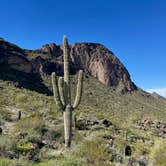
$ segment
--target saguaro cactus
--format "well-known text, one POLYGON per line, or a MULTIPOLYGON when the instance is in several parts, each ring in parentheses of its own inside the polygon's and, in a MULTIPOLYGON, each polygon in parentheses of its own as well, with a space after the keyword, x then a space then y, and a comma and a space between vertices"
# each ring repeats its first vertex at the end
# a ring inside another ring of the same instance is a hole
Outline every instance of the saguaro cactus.
POLYGON ((66 36, 64 36, 63 41, 63 46, 64 64, 64 77, 59 77, 59 79, 58 80, 54 71, 52 74, 52 82, 54 98, 55 101, 58 109, 59 110, 63 112, 64 120, 64 131, 65 145, 66 147, 70 147, 71 143, 72 127, 72 111, 77 108, 80 102, 82 93, 83 72, 81 69, 78 73, 78 78, 76 95, 75 100, 73 104, 71 104, 70 82, 69 67, 69 62, 68 45, 68 41, 66 36))

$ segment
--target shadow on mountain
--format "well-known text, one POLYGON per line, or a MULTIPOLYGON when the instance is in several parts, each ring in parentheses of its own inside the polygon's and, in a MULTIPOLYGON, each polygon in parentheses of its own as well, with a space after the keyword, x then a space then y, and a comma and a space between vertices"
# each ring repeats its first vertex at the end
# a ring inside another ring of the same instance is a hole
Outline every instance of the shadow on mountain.
POLYGON ((48 88, 47 86, 42 83, 42 80, 39 75, 35 74, 29 74, 9 68, 9 66, 3 65, 1 63, 0 68, 0 79, 6 81, 12 81, 15 86, 20 88, 24 88, 35 91, 39 93, 45 94, 50 96, 52 93, 48 88))

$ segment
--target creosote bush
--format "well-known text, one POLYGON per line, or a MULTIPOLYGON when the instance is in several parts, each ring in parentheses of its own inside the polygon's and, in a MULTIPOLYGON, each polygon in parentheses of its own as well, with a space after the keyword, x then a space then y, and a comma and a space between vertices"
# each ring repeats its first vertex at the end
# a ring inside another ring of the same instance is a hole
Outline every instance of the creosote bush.
POLYGON ((1 119, 8 121, 12 120, 11 119, 12 114, 9 112, 3 109, 0 109, 0 115, 1 119))
POLYGON ((14 128, 15 126, 14 130, 17 132, 29 132, 33 130, 36 130, 40 132, 45 125, 44 120, 43 122, 42 117, 38 116, 33 116, 35 117, 30 117, 19 120, 21 121, 16 122, 14 128))
POLYGON ((75 155, 81 159, 85 162, 85 165, 105 166, 108 166, 112 163, 108 161, 110 160, 108 159, 111 159, 111 157, 109 153, 104 149, 106 149, 104 143, 103 145, 104 140, 100 138, 92 138, 94 139, 84 141, 82 144, 83 145, 80 145, 79 149, 75 155))
POLYGON ((7 135, 1 135, 0 138, 0 156, 2 157, 13 158, 17 157, 16 150, 16 140, 14 138, 10 137, 7 135))
POLYGON ((157 166, 164 166, 166 163, 166 141, 164 140, 159 140, 157 141, 156 141, 154 146, 151 151, 150 156, 150 157, 152 160, 154 165, 157 166))

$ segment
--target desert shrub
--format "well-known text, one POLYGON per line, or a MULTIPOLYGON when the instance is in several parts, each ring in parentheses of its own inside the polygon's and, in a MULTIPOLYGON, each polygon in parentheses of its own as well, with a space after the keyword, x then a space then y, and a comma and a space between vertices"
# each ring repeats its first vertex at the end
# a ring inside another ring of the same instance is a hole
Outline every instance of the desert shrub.
POLYGON ((134 150, 135 156, 146 155, 148 155, 150 152, 150 145, 147 143, 138 142, 134 144, 134 150))
POLYGON ((62 157, 60 158, 47 160, 43 160, 42 162, 32 165, 34 166, 82 166, 82 165, 79 160, 72 158, 62 157))
POLYGON ((61 140, 63 136, 63 126, 56 126, 56 128, 54 129, 48 129, 48 130, 43 136, 44 139, 45 137, 45 140, 61 140))
POLYGON ((43 128, 44 126, 45 128, 45 124, 41 117, 37 116, 33 116, 35 117, 30 117, 22 119, 16 123, 14 127, 15 127, 15 131, 18 132, 18 131, 23 132, 28 132, 34 130, 38 131, 40 132, 43 128))
POLYGON ((76 123, 76 128, 80 130, 86 130, 87 126, 86 125, 86 121, 84 120, 77 120, 76 123))
POLYGON ((27 141, 35 143, 35 142, 39 142, 42 138, 40 133, 34 130, 30 131, 30 132, 26 137, 27 141))
MULTIPOLYGON (((55 149, 60 148, 64 142, 63 129, 62 127, 64 126, 56 126, 55 129, 48 128, 48 130, 44 133, 41 135, 40 139, 32 140, 33 142, 38 144, 40 148, 42 145, 43 140, 45 143, 46 141, 46 147, 48 147, 52 149, 52 148, 55 149)), ((44 144, 43 146, 45 146, 44 144)))
POLYGON ((84 137, 84 132, 78 132, 78 131, 74 133, 73 140, 75 143, 80 143, 80 141, 82 141, 84 137))
POLYGON ((117 136, 114 142, 114 146, 115 146, 117 151, 122 152, 124 151, 126 143, 127 143, 123 137, 117 136))
POLYGON ((35 145, 40 146, 42 142, 43 138, 42 138, 43 136, 48 130, 44 122, 40 116, 35 116, 31 117, 22 119, 15 124, 13 132, 17 134, 15 135, 19 138, 23 138, 17 143, 17 151, 21 153, 22 154, 26 154, 30 152, 32 148, 33 145, 31 144, 37 144, 35 145))
POLYGON ((150 154, 150 158, 152 159, 154 165, 157 166, 164 166, 166 162, 166 142, 161 140, 160 140, 156 141, 156 142, 150 154))
POLYGON ((0 166, 14 166, 14 162, 13 161, 6 158, 2 158, 1 156, 0 161, 0 166))
POLYGON ((13 158, 17 157, 16 150, 16 142, 13 138, 9 137, 6 135, 1 135, 0 138, 0 156, 6 157, 13 158))
POLYGON ((11 119, 11 115, 13 115, 8 111, 5 110, 1 108, 0 111, 0 115, 1 119, 8 121, 12 120, 11 119))
POLYGON ((34 166, 34 163, 28 160, 22 159, 24 158, 19 158, 18 160, 14 160, 13 163, 14 164, 10 166, 34 166))
POLYGON ((85 165, 89 165, 102 166, 100 165, 104 166, 111 165, 109 164, 110 162, 109 163, 110 156, 108 152, 107 152, 105 147, 103 143, 103 139, 99 138, 94 138, 96 139, 88 140, 84 141, 82 145, 81 145, 79 149, 76 153, 76 156, 80 158, 84 159, 85 165))
POLYGON ((58 110, 56 107, 56 105, 54 101, 52 100, 51 99, 49 106, 49 110, 47 114, 48 117, 49 115, 49 118, 53 119, 57 119, 57 117, 62 117, 62 113, 59 111, 58 110))
POLYGON ((27 100, 27 96, 23 93, 19 93, 17 94, 15 99, 16 103, 25 103, 27 100))
POLYGON ((57 162, 50 161, 49 160, 48 165, 53 166, 55 165, 56 162, 56 165, 61 166, 82 166, 80 162, 77 160, 70 158, 65 158, 63 159, 63 158, 56 161, 57 162))
POLYGON ((36 145, 39 149, 42 149, 44 147, 56 149, 61 147, 64 142, 63 130, 63 126, 56 126, 56 127, 52 129, 53 128, 47 127, 43 127, 40 131, 40 132, 36 130, 34 130, 30 131, 26 137, 27 141, 32 143, 36 145))

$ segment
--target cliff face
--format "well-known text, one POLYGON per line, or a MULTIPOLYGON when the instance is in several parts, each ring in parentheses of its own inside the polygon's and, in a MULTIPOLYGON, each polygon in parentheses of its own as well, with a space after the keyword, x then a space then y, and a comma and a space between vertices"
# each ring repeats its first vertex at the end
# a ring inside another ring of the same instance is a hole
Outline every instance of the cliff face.
MULTIPOLYGON (((90 75, 97 78, 100 82, 107 86, 119 87, 122 92, 132 91, 136 89, 136 87, 132 81, 131 82, 130 76, 127 70, 124 66, 113 53, 103 46, 103 45, 95 43, 76 43, 70 46, 69 51, 70 49, 71 69, 71 73, 76 73, 78 69, 83 69, 87 75, 90 75)), ((31 50, 34 54, 39 53, 37 54, 41 56, 37 56, 31 60, 28 60, 27 49, 26 51, 22 49, 15 45, 1 39, 0 42, 0 64, 5 64, 9 67, 14 69, 20 71, 27 73, 45 74, 49 74, 54 71, 61 76, 63 73, 63 68, 62 64, 59 64, 59 60, 63 60, 63 55, 62 46, 59 46, 53 43, 44 45, 41 49, 35 50, 31 50), (49 58, 45 59, 42 57, 46 54, 49 58)))

